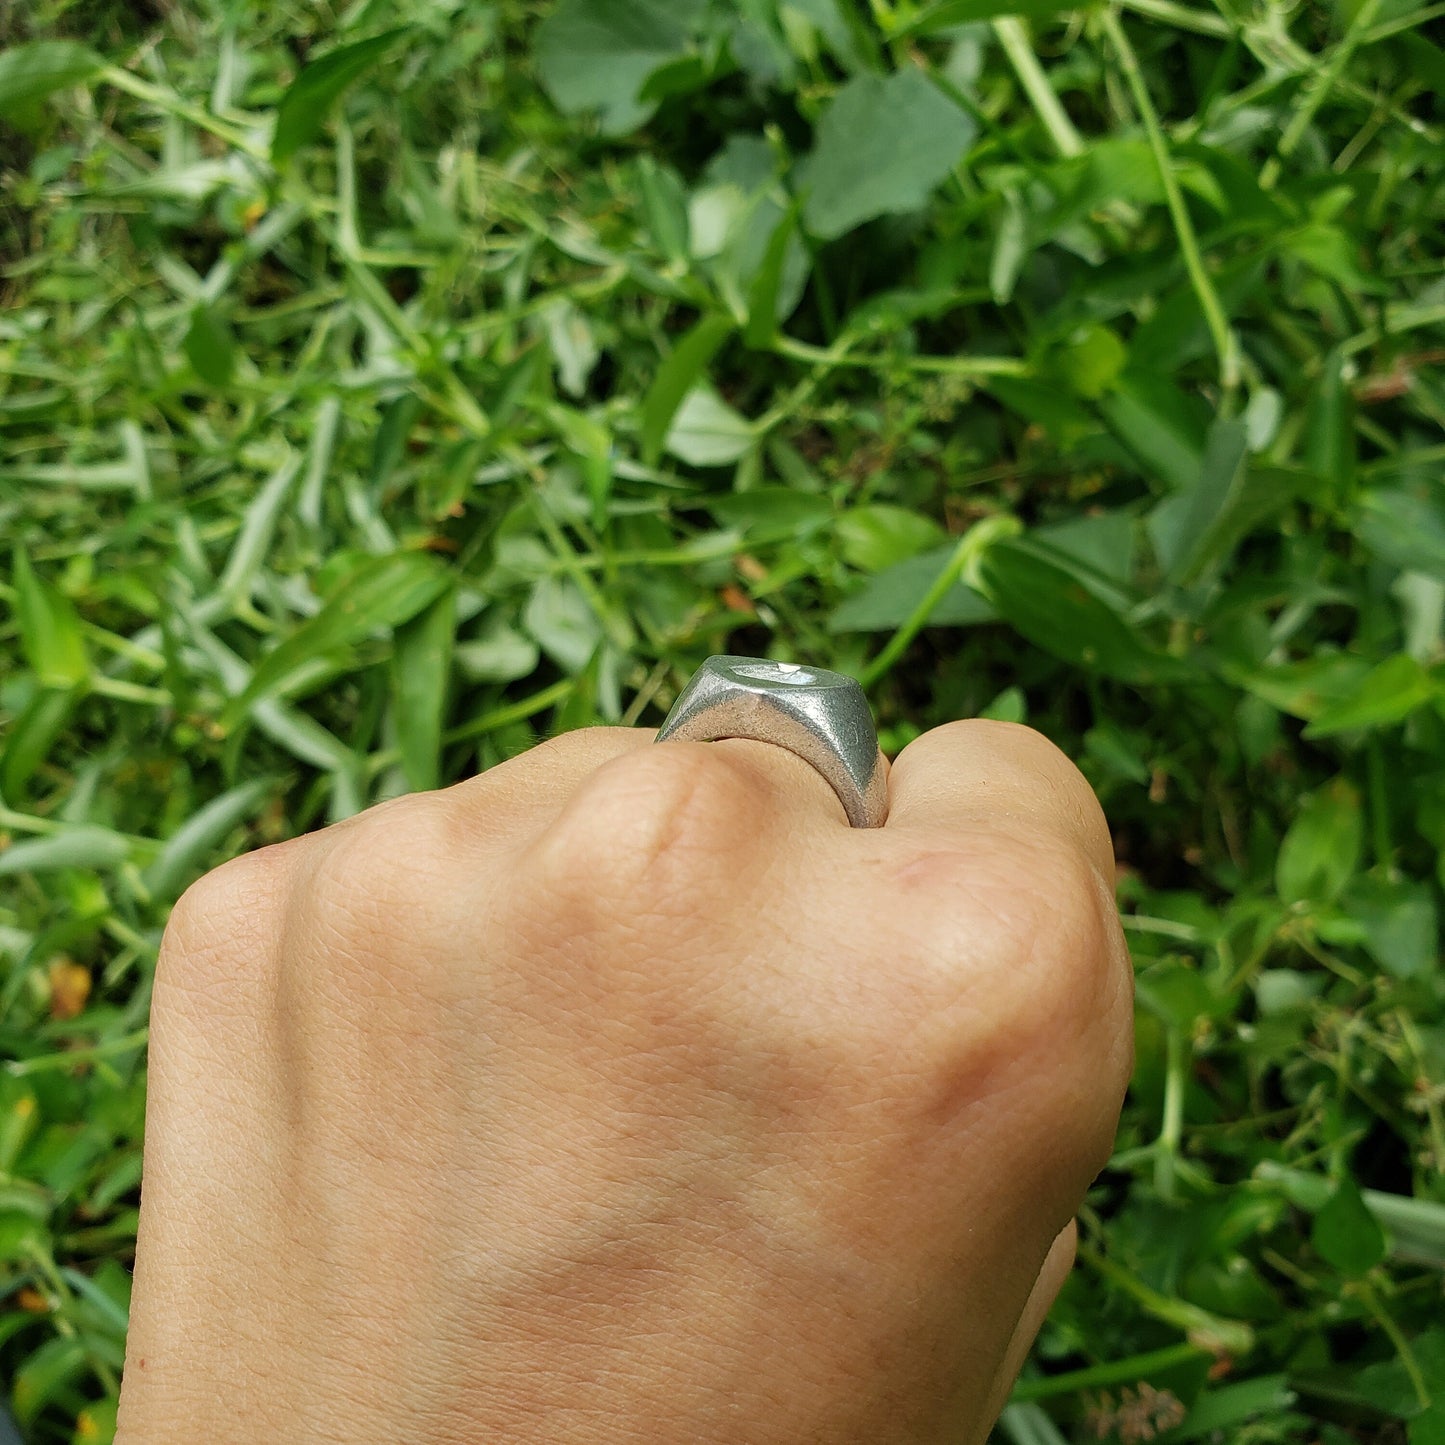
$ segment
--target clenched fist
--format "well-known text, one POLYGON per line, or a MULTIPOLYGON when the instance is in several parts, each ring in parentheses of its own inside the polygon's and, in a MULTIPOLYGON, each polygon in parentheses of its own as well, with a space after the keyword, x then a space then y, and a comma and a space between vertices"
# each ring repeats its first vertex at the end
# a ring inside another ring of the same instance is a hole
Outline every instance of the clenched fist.
POLYGON ((121 1445, 398 1445, 804 1445, 981 1442, 1073 1257, 1072 1213, 1109 1152, 1130 1064, 1131 975, 1112 899, 1110 838, 1090 789, 1065 758, 1033 732, 1000 724, 963 721, 918 737, 893 764, 887 826, 852 830, 828 784, 791 752, 751 740, 653 745, 651 730, 593 729, 562 736, 463 785, 388 802, 346 822, 225 864, 186 893, 167 928, 154 991, 143 1203, 120 1431, 121 1445))

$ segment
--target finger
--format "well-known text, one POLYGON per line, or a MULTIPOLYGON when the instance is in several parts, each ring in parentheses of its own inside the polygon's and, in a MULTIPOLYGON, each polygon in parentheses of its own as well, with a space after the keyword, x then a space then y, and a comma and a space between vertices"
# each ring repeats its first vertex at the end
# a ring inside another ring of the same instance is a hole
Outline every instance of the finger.
POLYGON ((1073 838, 1104 878, 1112 883, 1114 856, 1108 826, 1092 789, 1073 763, 1041 734, 1022 726, 985 720, 968 720, 945 724, 911 741, 896 758, 890 776, 890 809, 886 829, 894 833, 996 830, 1000 825, 1073 838))
POLYGON ((1054 1303, 1074 1264, 1077 1245, 1077 1226, 1071 1221, 1054 1240, 1015 1328, 998 1373, 986 1418, 990 1423, 996 1419, 1007 1403, 1015 1382, 1054 1303))
POLYGON ((739 766, 745 769, 776 813, 781 813, 798 823, 836 829, 849 827, 846 811, 836 792, 820 772, 802 757, 779 744, 749 739, 726 739, 698 746, 718 747, 739 766))

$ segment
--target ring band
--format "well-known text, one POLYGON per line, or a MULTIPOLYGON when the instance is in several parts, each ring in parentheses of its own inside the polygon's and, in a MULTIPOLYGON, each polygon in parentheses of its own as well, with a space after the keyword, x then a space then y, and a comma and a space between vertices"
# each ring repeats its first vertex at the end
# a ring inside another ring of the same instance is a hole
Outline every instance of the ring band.
POLYGON ((867 699, 858 681, 846 675, 817 668, 750 657, 721 655, 707 658, 680 694, 654 740, 709 741, 740 738, 772 743, 790 750, 813 766, 835 791, 852 827, 882 827, 888 812, 886 769, 867 699))

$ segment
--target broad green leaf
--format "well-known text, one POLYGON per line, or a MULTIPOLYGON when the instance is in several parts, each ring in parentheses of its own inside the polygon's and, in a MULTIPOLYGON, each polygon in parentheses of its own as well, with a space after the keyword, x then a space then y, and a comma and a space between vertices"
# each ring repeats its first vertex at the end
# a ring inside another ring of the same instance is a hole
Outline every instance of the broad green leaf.
MULTIPOLYGON (((1399 36, 1398 43, 1405 56, 1408 71, 1413 77, 1427 82, 1437 96, 1445 97, 1445 49, 1427 39, 1418 29, 1399 36)), ((1422 26, 1428 7, 1422 4, 1415 8, 1416 24, 1422 26)))
POLYGON ((1276 885, 1280 898, 1287 903, 1329 904, 1338 898, 1359 865, 1363 842, 1364 820, 1358 791, 1344 779, 1339 779, 1305 799, 1281 843, 1276 864, 1276 885))
MULTIPOLYGON (((951 543, 884 568, 836 607, 827 622, 830 633, 881 631, 893 631, 911 617, 951 559, 956 547, 951 543)), ((947 591, 931 612, 929 626, 967 626, 996 619, 996 614, 989 602, 961 581, 947 591)))
POLYGON ((599 622, 578 585, 569 577, 547 577, 536 583, 523 614, 522 625, 544 652, 568 674, 576 678, 587 666, 603 637, 599 622))
POLYGON ((124 836, 100 825, 74 824, 55 833, 23 839, 0 851, 0 878, 23 873, 42 873, 64 868, 74 868, 103 871, 116 867, 130 856, 132 844, 124 836))
POLYGON ((1022 690, 1016 686, 1010 686, 999 692, 992 700, 979 710, 978 717, 986 719, 1021 724, 1026 722, 1028 714, 1027 700, 1022 690))
MULTIPOLYGON (((1181 286, 1159 297, 1163 278, 1140 271, 1138 290, 1150 298, 1151 314, 1130 336, 1131 367, 1133 375, 1164 380, 1175 377, 1190 363, 1213 355, 1214 343, 1210 328, 1193 287, 1181 286)), ((1248 256, 1223 264, 1212 278, 1224 315, 1237 315, 1267 291, 1269 272, 1265 261, 1248 256)), ((1158 171, 1151 158, 1152 181, 1158 184, 1158 171)), ((1180 171, 1178 147, 1174 149, 1176 171, 1180 171)), ((1187 170, 1180 172, 1181 182, 1188 178, 1187 170)))
POLYGON ((1331 1265, 1347 1276, 1356 1277, 1366 1273, 1386 1257, 1387 1243, 1384 1231, 1366 1206, 1359 1189, 1352 1179, 1346 1177, 1339 1182, 1331 1196, 1315 1216, 1311 1233, 1311 1242, 1322 1257, 1331 1265))
POLYGON ((1403 721, 1417 709, 1439 698, 1442 690, 1418 660, 1404 652, 1379 663, 1359 684, 1353 695, 1330 704, 1319 711, 1304 732, 1304 737, 1312 739, 1331 736, 1347 731, 1368 730, 1395 725, 1403 721))
POLYGON ((1432 1403, 1424 1412, 1410 1421, 1407 1428, 1407 1445, 1445 1445, 1445 1398, 1439 1393, 1440 1385, 1432 1386, 1436 1393, 1432 1397, 1432 1403))
POLYGON ((1297 1396, 1289 1387, 1288 1375, 1273 1374, 1242 1380, 1236 1383, 1209 1388, 1190 1408, 1186 1424, 1181 1428, 1170 1430, 1159 1438, 1169 1441, 1219 1441, 1243 1438, 1236 1430, 1252 1420, 1261 1419, 1274 1425, 1295 1401, 1297 1396))
POLYGON ((795 55, 811 65, 818 57, 818 39, 823 41, 846 72, 855 73, 868 65, 876 50, 870 23, 854 10, 849 0, 783 0, 778 9, 782 28, 795 55))
POLYGON ((568 299, 563 298, 548 305, 542 314, 558 382, 569 397, 581 398, 586 394, 589 380, 601 356, 591 324, 586 313, 568 299))
POLYGON ((803 168, 799 183, 806 196, 802 217, 809 232, 823 239, 833 239, 878 216, 918 209, 964 155, 976 134, 975 121, 912 66, 885 76, 872 73, 857 75, 838 91, 817 123, 815 147, 803 168))
POLYGON ((1240 504, 1246 489, 1247 459, 1247 434, 1241 420, 1218 418, 1210 428, 1198 476, 1192 485, 1162 502, 1150 516, 1150 535, 1169 581, 1186 585, 1212 562, 1223 561, 1227 549, 1229 520, 1240 504))
POLYGON ((685 95, 703 88, 714 75, 713 63, 716 52, 706 54, 695 51, 678 56, 654 70, 643 83, 637 99, 645 105, 655 105, 673 96, 685 95))
POLYGON ((1005 406, 1031 423, 1048 431, 1053 441, 1061 448, 1071 451, 1084 440, 1096 438, 1100 432, 1099 418, 1091 407, 1053 381, 1008 377, 995 377, 988 380, 987 389, 1005 406))
POLYGON ((1141 683, 1189 675, 1184 664, 1155 650, 1123 616, 1087 585, 1082 574, 1064 555, 1025 538, 1000 541, 985 553, 977 568, 977 584, 1002 618, 1037 647, 1087 671, 1141 683))
POLYGON ((76 1416, 76 1426, 71 1445, 113 1445, 117 1429, 118 1397, 109 1397, 86 1405, 76 1416))
POLYGON ((1388 488, 1366 492, 1361 497, 1357 532, 1364 545, 1386 562, 1445 581, 1445 484, 1432 479, 1428 484, 1410 488, 1388 488))
POLYGON ((685 399, 697 384, 716 353, 735 328, 735 321, 721 314, 713 314, 700 320, 678 344, 659 369, 642 405, 640 441, 644 462, 655 466, 668 440, 670 430, 685 399))
POLYGON ((1118 334, 1108 327, 1095 323, 1082 328, 1067 341, 1052 358, 1053 368, 1074 394, 1088 400, 1096 400, 1112 389, 1128 361, 1128 352, 1118 334))
POLYGON ((234 375, 237 356, 234 336, 228 323, 213 307, 203 305, 195 308, 183 345, 192 367, 201 380, 214 389, 221 390, 229 385, 234 375))
POLYGON ((750 346, 767 347, 780 321, 798 306, 812 262, 798 225, 798 204, 787 204, 777 152, 760 136, 733 135, 708 164, 701 186, 692 194, 689 217, 693 255, 709 260, 707 271, 729 311, 746 319, 746 339, 750 346))
POLYGON ((1231 682, 1279 711, 1309 721, 1328 707, 1354 698, 1370 668, 1366 659, 1349 654, 1322 652, 1298 663, 1262 668, 1237 665, 1226 657, 1220 661, 1221 671, 1231 682))
POLYGON ((1126 511, 1103 511, 1093 514, 1077 515, 1036 528, 1032 534, 1035 539, 1080 564, 1098 577, 1126 589, 1133 575, 1137 549, 1135 519, 1126 511))
POLYGON ((1000 1418, 999 1425, 1005 1438, 1013 1445, 1068 1445, 1068 1441, 1042 1406, 1033 1402, 1015 1402, 1006 1406, 1000 1418))
POLYGON ((946 541, 943 529, 932 518, 889 503, 873 503, 853 507, 837 518, 835 530, 844 559, 852 566, 866 572, 877 572, 946 541))
POLYGON ((552 729, 553 734, 568 732, 597 724, 600 720, 598 713, 599 675, 606 649, 606 643, 600 641, 586 664, 573 678, 573 686, 565 701, 555 713, 552 729))
MULTIPOLYGON (((1366 1205, 1386 1231, 1394 1254, 1398 1257, 1438 1267, 1445 1266, 1445 1204, 1428 1198, 1417 1198, 1373 1190, 1364 1190, 1363 1197, 1366 1205)), ((1278 1184, 1292 1202, 1301 1208, 1314 1211, 1323 1206, 1330 1193, 1330 1182, 1323 1177, 1266 1160, 1254 1166, 1255 1178, 1278 1184)))
POLYGON ((708 501, 708 509, 722 525, 739 529, 750 543, 775 541, 808 535, 829 524, 833 518, 833 506, 825 496, 779 487, 760 487, 748 491, 715 496, 708 501))
POLYGON ((442 736, 456 628, 456 588, 450 587, 414 618, 397 628, 393 664, 396 684, 394 709, 395 727, 407 784, 415 792, 427 791, 440 787, 442 736))
POLYGON ((84 45, 69 40, 41 40, 19 45, 0 52, 0 118, 23 118, 41 101, 56 91, 93 80, 105 67, 104 59, 84 45))
POLYGON ((706 0, 561 0, 537 29, 533 48, 541 82, 559 109, 568 114, 597 110, 605 132, 620 135, 642 123, 655 107, 655 102, 642 99, 642 91, 653 74, 685 56, 706 0))
POLYGON ((1397 979, 1425 978, 1437 967, 1439 956, 1438 916, 1433 892, 1428 884, 1365 875, 1352 881, 1341 904, 1362 933, 1364 945, 1383 970, 1397 979))
POLYGON ((1138 978, 1139 1003, 1175 1028, 1188 1031, 1200 1019, 1218 1017, 1224 1003, 1198 969, 1180 959, 1166 959, 1145 970, 1138 978))
POLYGON ((69 724, 84 691, 80 688, 54 689, 39 688, 10 725, 0 755, 0 796, 14 803, 22 797, 29 783, 69 724))
POLYGON ((1086 753, 1094 759, 1109 773, 1140 786, 1148 785, 1151 775, 1150 770, 1136 748, 1137 739, 1132 738, 1112 723, 1105 722, 1096 725, 1083 736, 1086 753))
POLYGON ((1000 216, 996 225, 989 270, 989 288, 995 303, 1002 306, 1011 300, 1019 277, 1030 252, 1027 216, 1017 190, 1010 189, 1003 193, 1000 216))
POLYGON ((22 646, 29 666, 44 688, 69 689, 86 681, 90 674, 90 665, 79 618, 70 600, 35 574, 25 549, 17 547, 14 553, 14 580, 18 596, 17 615, 22 646))
POLYGON ((667 435, 665 449, 671 454, 692 465, 701 467, 726 465, 738 460, 756 444, 757 434, 753 425, 725 402, 709 387, 700 384, 690 391, 677 411, 667 435))
POLYGON ((784 284, 791 260, 797 255, 806 268, 806 259, 797 235, 798 210, 792 207, 777 222, 748 290, 745 340, 750 347, 765 348, 776 334, 780 321, 796 302, 796 296, 785 296, 784 284))
POLYGON ((654 157, 644 154, 639 160, 640 195, 652 240, 660 253, 674 265, 685 265, 690 256, 686 193, 682 181, 675 170, 658 162, 654 157))
POLYGON ((41 1112, 39 1102, 31 1086, 18 1078, 0 1076, 0 1175, 12 1175, 18 1158, 41 1124, 41 1112))
MULTIPOLYGON (((1416 1381, 1423 1379, 1427 1390, 1438 1399, 1445 1399, 1445 1331, 1435 1327, 1427 1330, 1410 1341, 1414 1369, 1408 1369, 1398 1356, 1369 1365, 1358 1371, 1351 1383, 1355 1395, 1378 1411, 1401 1420, 1409 1419, 1413 1425, 1428 1417, 1429 1412, 1423 1413, 1416 1381)), ((1412 1433, 1409 1437, 1410 1445, 1420 1445, 1420 1440, 1412 1433)))
POLYGON ((56 1336, 42 1343, 16 1371, 11 1386, 11 1397, 17 1422, 26 1427, 34 1423, 43 1409, 84 1375, 87 1369, 86 1351, 82 1342, 76 1338, 56 1336))
POLYGON ((1354 295, 1380 294, 1381 288, 1377 282, 1362 272, 1359 266, 1359 242, 1337 225, 1314 224, 1293 232, 1286 232, 1282 239, 1281 250, 1306 264, 1320 275, 1336 283, 1354 295))
POLYGON ((248 596, 262 567, 273 540, 278 520, 290 499, 293 486, 302 469, 301 457, 289 456, 256 494, 247 507, 243 524, 228 558, 217 592, 233 603, 248 596))
POLYGON ((546 408, 546 412, 569 449, 580 461, 591 505, 592 523, 600 533, 606 530, 608 523, 608 506, 613 480, 614 439, 610 428, 596 415, 555 403, 546 408))
POLYGON ((1254 982, 1257 1006, 1262 1018, 1307 1010, 1318 997, 1324 986, 1325 978, 1320 974, 1288 969, 1268 969, 1260 971, 1254 982))
POLYGON ((435 558, 422 552, 401 552, 369 559, 353 571, 315 616, 307 620, 262 658, 244 689, 225 709, 220 725, 229 732, 259 701, 272 697, 297 669, 339 649, 346 648, 380 630, 398 627, 426 608, 449 584, 447 569, 435 558))
POLYGON ((1200 477, 1206 441, 1207 424, 1192 401, 1167 379, 1128 371, 1120 377, 1111 391, 1096 404, 1108 427, 1139 460, 1147 476, 1155 477, 1170 489, 1183 490, 1193 486, 1200 477))
MULTIPOLYGON (((1159 203, 1164 196, 1156 162, 1146 140, 1126 133, 1094 137, 1084 153, 1057 161, 1040 171, 1053 200, 1035 191, 1029 193, 1033 231, 1036 240, 1052 240, 1069 234, 1077 224, 1104 208, 1125 200, 1143 208, 1159 203)), ((1152 293, 1156 288, 1152 278, 1141 278, 1152 293)))
POLYGON ((280 103, 271 149, 271 162, 280 167, 319 135, 331 107, 348 87, 384 58, 409 31, 407 27, 399 27, 373 37, 341 46, 307 65, 288 88, 280 103))
POLYGON ((454 654, 458 671, 468 680, 476 682, 508 682, 529 676, 537 667, 539 652, 537 643, 513 628, 499 611, 488 616, 480 633, 470 640, 457 644, 454 654))
POLYGON ((1313 391, 1305 422, 1305 464, 1330 487, 1337 498, 1346 498, 1353 487, 1357 468, 1353 397, 1344 373, 1345 359, 1342 350, 1336 346, 1326 357, 1313 391))
POLYGON ((370 491, 374 498, 381 498, 404 455, 409 437, 422 409, 422 402, 415 393, 408 391, 391 401, 383 410, 373 443, 369 482, 370 491))

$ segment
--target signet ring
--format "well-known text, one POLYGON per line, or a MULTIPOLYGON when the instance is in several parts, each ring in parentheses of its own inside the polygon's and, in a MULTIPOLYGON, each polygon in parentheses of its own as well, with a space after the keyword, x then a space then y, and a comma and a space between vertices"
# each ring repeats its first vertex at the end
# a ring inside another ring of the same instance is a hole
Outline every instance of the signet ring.
POLYGON ((888 812, 886 768, 868 703, 860 683, 846 675, 810 666, 742 656, 720 655, 706 659, 679 695, 656 736, 655 742, 748 739, 779 745, 806 760, 834 789, 852 827, 882 827, 888 812))

